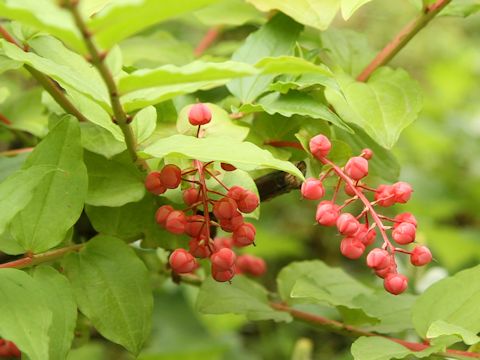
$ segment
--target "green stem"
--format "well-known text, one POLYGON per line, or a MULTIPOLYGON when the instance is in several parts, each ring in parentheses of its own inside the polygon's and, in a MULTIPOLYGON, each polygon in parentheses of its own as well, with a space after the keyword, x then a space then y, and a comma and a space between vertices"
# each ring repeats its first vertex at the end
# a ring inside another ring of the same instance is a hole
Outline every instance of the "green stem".
POLYGON ((421 15, 409 23, 386 45, 358 76, 357 81, 363 82, 367 81, 371 74, 380 67, 390 62, 393 57, 422 29, 447 5, 452 1, 450 0, 437 0, 436 2, 426 7, 421 15))
POLYGON ((53 250, 43 253, 35 255, 28 255, 20 259, 5 263, 0 264, 0 268, 15 268, 20 269, 31 266, 55 260, 67 254, 72 252, 79 251, 85 244, 77 244, 70 246, 53 250))

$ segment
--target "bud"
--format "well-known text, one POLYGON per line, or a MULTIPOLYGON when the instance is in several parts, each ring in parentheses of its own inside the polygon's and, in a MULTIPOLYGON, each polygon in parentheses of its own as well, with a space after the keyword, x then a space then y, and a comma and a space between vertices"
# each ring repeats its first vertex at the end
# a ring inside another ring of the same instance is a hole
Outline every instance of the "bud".
POLYGON ((255 238, 256 233, 256 229, 255 228, 252 224, 248 223, 243 223, 243 224, 239 226, 236 230, 234 230, 232 237, 234 245, 237 247, 242 247, 247 246, 253 243, 255 238))
POLYGON ((425 246, 416 246, 412 251, 410 258, 412 265, 417 266, 422 266, 427 264, 431 262, 432 258, 432 255, 429 249, 425 246))
POLYGON ((213 208, 213 212, 216 218, 220 220, 221 219, 229 219, 233 217, 236 213, 237 211, 237 203, 232 199, 228 197, 225 197, 215 202, 213 208))
POLYGON ((340 233, 341 234, 347 236, 351 236, 357 233, 358 230, 360 225, 358 221, 352 214, 348 213, 342 213, 338 218, 336 222, 336 225, 340 233))
POLYGON ((368 162, 365 158, 361 157, 353 157, 348 160, 348 161, 345 166, 345 173, 352 179, 357 181, 363 178, 368 175, 368 162))
POLYGON ((158 195, 165 193, 166 189, 167 188, 162 185, 160 178, 160 172, 150 172, 145 179, 145 186, 146 190, 153 194, 158 195))
POLYGON ((237 201, 238 208, 241 212, 246 213, 250 213, 252 212, 258 207, 259 203, 259 199, 257 195, 251 191, 249 190, 245 190, 241 199, 237 201))
POLYGON ((196 203, 200 201, 200 191, 196 188, 191 187, 183 191, 183 199, 184 203, 188 206, 191 206, 196 203))
POLYGON ((218 237, 214 239, 214 247, 215 251, 218 251, 223 248, 230 248, 230 250, 233 246, 233 242, 232 238, 228 237, 218 237))
POLYGON ((173 210, 167 217, 165 222, 165 226, 166 230, 174 234, 180 234, 184 233, 187 222, 187 220, 186 216, 183 212, 178 210, 173 210))
POLYGON ((212 116, 211 112, 208 106, 202 103, 198 103, 198 104, 193 105, 190 109, 188 116, 188 119, 191 125, 196 126, 208 124, 211 120, 212 116))
POLYGON ((192 238, 189 242, 189 252, 194 256, 198 258, 206 258, 210 256, 211 252, 208 246, 207 245, 206 236, 202 236, 203 242, 201 243, 198 238, 192 238))
POLYGON ((187 222, 185 226, 185 233, 190 236, 195 238, 200 236, 202 234, 200 233, 206 234, 207 232, 207 226, 209 226, 205 223, 205 219, 204 216, 200 215, 194 215, 187 217, 187 222))
POLYGON ((171 164, 164 166, 160 173, 160 180, 163 186, 164 186, 169 189, 174 189, 178 187, 180 185, 181 181, 181 170, 178 166, 171 164))
POLYGON ((390 260, 390 254, 386 250, 378 248, 375 248, 369 252, 366 259, 367 265, 369 267, 375 269, 384 269, 390 266, 391 261, 390 260))
POLYGON ((230 281, 235 275, 235 271, 234 267, 230 269, 226 270, 222 270, 217 268, 213 263, 211 267, 212 272, 212 276, 215 280, 219 282, 223 282, 230 281))
POLYGON ((184 249, 177 249, 171 253, 169 260, 169 263, 173 271, 178 274, 189 273, 195 270, 198 266, 198 265, 194 257, 188 252, 184 249))
POLYGON ((400 223, 392 232, 392 237, 398 244, 405 245, 410 243, 414 241, 415 239, 416 233, 416 229, 414 225, 410 223, 406 222, 402 223, 400 223))
POLYGON ((340 213, 339 210, 339 206, 330 201, 323 201, 318 204, 316 212, 316 221, 320 224, 326 226, 333 226, 335 225, 340 213))
POLYGON ((310 200, 318 200, 324 196, 325 194, 325 190, 323 185, 321 181, 317 179, 313 178, 307 178, 303 183, 301 187, 301 193, 304 198, 310 200))
POLYGON ((242 214, 240 212, 236 211, 232 218, 228 219, 221 219, 219 220, 220 226, 223 230, 227 232, 231 232, 235 231, 238 227, 244 223, 244 219, 242 214))
POLYGON ((343 239, 342 240, 340 244, 340 250, 342 254, 346 257, 350 259, 358 259, 362 255, 365 250, 365 247, 362 242, 355 238, 351 237, 347 237, 343 239))
POLYGON ((383 207, 387 207, 391 206, 396 203, 395 197, 395 193, 393 187, 389 185, 379 185, 375 193, 375 201, 377 201, 378 205, 383 207))
POLYGON ((174 209, 172 206, 168 205, 163 205, 157 210, 155 215, 156 221, 158 224, 164 227, 167 218, 174 209))
POLYGON ((369 227, 365 224, 359 224, 359 228, 358 231, 352 236, 358 239, 366 246, 372 245, 375 241, 376 235, 376 231, 373 229, 369 229, 369 227))
POLYGON ((213 265, 219 270, 225 271, 230 269, 234 266, 236 258, 235 254, 231 249, 227 248, 223 248, 216 252, 211 255, 210 259, 213 265))
POLYGON ((410 212, 406 212, 404 213, 399 214, 393 219, 395 219, 394 228, 396 228, 403 222, 411 223, 412 224, 416 227, 417 227, 417 221, 413 214, 409 213, 410 212))
POLYGON ((366 159, 366 160, 370 160, 373 156, 373 151, 371 149, 367 148, 366 148, 362 150, 362 155, 360 155, 366 159))
POLYGON ((232 186, 229 190, 227 194, 227 196, 238 202, 239 201, 243 198, 244 194, 246 191, 246 189, 240 186, 232 186))
POLYGON ((246 254, 247 255, 242 255, 238 257, 236 263, 237 273, 241 273, 248 274, 254 276, 259 276, 263 275, 266 271, 266 264, 264 260, 258 257, 246 254))
POLYGON ((331 148, 331 143, 327 137, 324 135, 320 134, 310 139, 309 148, 314 157, 320 160, 321 157, 326 157, 328 154, 331 148))
POLYGON ((394 197, 396 202, 401 203, 407 203, 410 198, 413 191, 411 185, 405 182, 398 182, 394 184, 393 185, 393 190, 395 195, 394 197))
POLYGON ((389 274, 384 280, 384 287, 386 290, 394 295, 396 295, 400 294, 404 292, 408 286, 408 278, 405 276, 401 274, 396 273, 394 274, 389 274))

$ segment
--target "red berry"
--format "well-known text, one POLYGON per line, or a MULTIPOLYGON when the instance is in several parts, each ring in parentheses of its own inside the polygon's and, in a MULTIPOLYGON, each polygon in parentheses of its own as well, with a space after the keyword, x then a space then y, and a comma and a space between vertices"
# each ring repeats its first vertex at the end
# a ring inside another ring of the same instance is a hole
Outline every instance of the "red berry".
POLYGON ((390 260, 390 254, 386 250, 378 248, 375 248, 369 252, 366 259, 367 265, 368 267, 379 270, 380 269, 384 269, 390 266, 391 261, 390 260))
MULTIPOLYGON (((352 187, 350 185, 346 184, 345 184, 344 188, 344 192, 349 196, 355 196, 356 194, 352 187)), ((360 187, 356 186, 355 189, 359 192, 363 192, 363 189, 360 187)))
POLYGON ((311 153, 312 153, 315 158, 319 159, 323 157, 326 157, 330 151, 331 147, 332 146, 330 140, 324 135, 320 134, 310 139, 309 148, 311 153))
POLYGON ((167 217, 165 222, 165 226, 166 230, 174 234, 181 234, 185 232, 185 228, 187 224, 187 220, 186 216, 182 211, 174 210, 167 217))
POLYGON ((411 263, 415 266, 422 266, 427 264, 431 262, 432 258, 432 255, 429 249, 425 246, 416 246, 412 251, 410 258, 411 263))
POLYGON ((244 220, 243 216, 240 212, 236 211, 235 215, 232 218, 228 219, 220 219, 219 224, 220 222, 220 226, 224 231, 228 232, 232 232, 235 231, 238 227, 244 223, 244 220))
POLYGON ((167 190, 162 184, 160 178, 160 172, 152 172, 147 175, 147 176, 145 180, 145 186, 146 190, 156 195, 158 195, 162 194, 167 190))
POLYGON ((202 237, 202 240, 200 241, 196 238, 192 238, 189 242, 189 252, 194 256, 198 258, 206 258, 210 256, 211 252, 209 248, 205 243, 206 237, 202 237))
POLYGON ((228 172, 233 171, 237 169, 236 167, 230 164, 226 163, 221 163, 220 165, 223 170, 228 171, 228 172))
POLYGON ((357 238, 358 239, 366 246, 372 245, 375 242, 376 232, 374 229, 369 229, 369 227, 365 224, 360 224, 357 233, 355 233, 353 237, 357 238))
POLYGON ((340 213, 339 206, 330 201, 323 201, 318 204, 316 212, 316 221, 320 224, 326 226, 334 226, 340 213))
POLYGON ((223 248, 230 248, 230 250, 233 246, 233 242, 232 238, 228 237, 218 237, 214 239, 214 249, 217 251, 223 248))
POLYGON ((365 246, 362 242, 355 238, 351 237, 347 237, 343 239, 342 240, 340 244, 340 250, 342 254, 346 257, 350 259, 358 259, 362 255, 365 250, 365 246))
POLYGON ((362 150, 362 155, 365 159, 370 160, 373 156, 373 151, 371 149, 367 148, 366 148, 362 150))
POLYGON ((375 196, 375 201, 377 201, 378 205, 383 207, 387 207, 391 206, 396 203, 395 196, 395 192, 392 186, 388 185, 381 185, 376 189, 375 196))
POLYGON ((323 185, 321 181, 317 179, 313 178, 307 178, 301 187, 301 193, 304 198, 310 200, 318 200, 324 196, 325 194, 325 190, 323 185))
POLYGON ((188 116, 188 119, 191 125, 197 126, 202 125, 208 124, 211 120, 212 116, 211 112, 208 106, 202 103, 198 103, 198 104, 193 105, 190 109, 188 116))
POLYGON ((200 201, 200 191, 196 188, 189 188, 183 191, 183 199, 184 203, 188 206, 191 206, 196 203, 200 201))
POLYGON ((408 244, 414 241, 415 239, 416 233, 416 229, 414 225, 410 223, 406 222, 402 223, 400 223, 392 232, 392 236, 395 241, 399 244, 404 245, 408 244))
POLYGON ((394 295, 396 295, 400 294, 405 291, 408 286, 408 278, 401 274, 396 273, 392 274, 389 274, 384 280, 384 287, 386 290, 394 295))
POLYGON ((407 212, 399 214, 393 219, 395 219, 394 228, 397 228, 400 223, 405 222, 413 224, 416 228, 417 226, 417 221, 415 217, 411 213, 407 212))
POLYGON ((214 265, 216 269, 225 271, 230 269, 234 266, 236 258, 235 254, 231 249, 227 248, 223 248, 216 252, 211 255, 210 259, 212 263, 212 265, 214 265))
POLYGON ((382 278, 386 278, 388 275, 396 273, 396 265, 393 257, 389 257, 389 264, 387 267, 380 269, 375 269, 375 273, 378 277, 382 278))
POLYGON ((358 230, 360 225, 358 221, 352 214, 348 213, 343 213, 337 218, 336 225, 340 234, 348 236, 352 236, 357 233, 358 230))
POLYGON ((222 270, 217 268, 217 267, 212 264, 212 276, 215 280, 219 282, 223 282, 230 281, 235 275, 235 269, 234 267, 230 269, 226 270, 222 270))
POLYGON ((405 182, 398 182, 394 184, 393 185, 393 189, 395 196, 395 201, 399 203, 407 203, 410 198, 413 191, 411 185, 405 182))
POLYGON ((232 186, 229 190, 227 194, 227 196, 238 202, 239 201, 243 198, 244 194, 247 190, 244 188, 240 186, 232 186))
POLYGON ((169 189, 173 189, 178 187, 180 185, 181 181, 181 170, 178 166, 171 164, 164 166, 160 173, 160 180, 163 186, 164 186, 169 189))
POLYGON ((194 257, 188 252, 184 249, 177 249, 173 251, 169 259, 169 263, 173 271, 178 274, 189 273, 195 270, 198 266, 198 265, 194 257))
POLYGON ((249 190, 245 190, 241 199, 237 201, 238 208, 241 212, 246 213, 250 213, 252 212, 258 207, 259 203, 259 199, 257 195, 251 191, 249 190))
POLYGON ((204 216, 200 215, 194 215, 187 217, 187 222, 185 226, 185 233, 190 236, 193 237, 198 237, 202 233, 206 234, 207 230, 207 225, 205 224, 205 220, 204 216))
POLYGON ((156 219, 156 221, 159 225, 164 226, 167 218, 174 209, 172 206, 168 205, 163 205, 157 210, 155 215, 156 219))
POLYGON ((241 225, 235 230, 234 231, 232 236, 233 242, 236 247, 242 247, 247 246, 253 243, 255 238, 256 232, 256 230, 254 226, 250 223, 244 223, 241 225))
POLYGON ((229 219, 233 217, 236 213, 237 211, 237 205, 236 201, 228 197, 225 197, 221 199, 217 201, 216 201, 213 207, 213 212, 216 218, 220 220, 221 219, 229 219))
POLYGON ((247 255, 242 255, 237 258, 236 264, 237 272, 242 273, 249 274, 253 276, 259 276, 263 275, 266 271, 266 264, 264 260, 258 257, 246 254, 247 255))
POLYGON ((368 162, 365 158, 361 157, 353 157, 348 160, 348 161, 345 166, 345 172, 351 179, 355 180, 359 180, 363 178, 368 175, 368 162))

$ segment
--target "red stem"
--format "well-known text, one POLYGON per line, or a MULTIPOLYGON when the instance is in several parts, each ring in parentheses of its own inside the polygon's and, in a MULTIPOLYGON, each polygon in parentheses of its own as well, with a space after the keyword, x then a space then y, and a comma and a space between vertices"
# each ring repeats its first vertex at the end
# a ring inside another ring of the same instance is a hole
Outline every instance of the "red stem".
POLYGON ((208 204, 208 191, 205 179, 204 166, 199 160, 194 160, 195 165, 198 169, 199 179, 201 190, 201 194, 203 206, 203 213, 207 227, 206 231, 207 239, 207 245, 210 249, 210 218, 208 204))
POLYGON ((201 40, 197 46, 194 51, 194 55, 197 57, 201 56, 215 41, 221 33, 221 31, 223 27, 219 25, 208 30, 204 37, 201 40))
POLYGON ((5 115, 1 114, 0 115, 0 122, 1 122, 7 125, 11 125, 12 123, 5 115))
POLYGON ((55 260, 55 259, 59 258, 68 253, 80 250, 85 244, 77 244, 74 245, 49 251, 44 253, 34 255, 32 254, 26 255, 25 257, 6 263, 0 264, 0 268, 15 268, 19 269, 38 264, 55 260))
POLYGON ((229 190, 229 188, 220 180, 211 172, 207 169, 205 169, 205 173, 206 172, 213 178, 228 192, 229 190))

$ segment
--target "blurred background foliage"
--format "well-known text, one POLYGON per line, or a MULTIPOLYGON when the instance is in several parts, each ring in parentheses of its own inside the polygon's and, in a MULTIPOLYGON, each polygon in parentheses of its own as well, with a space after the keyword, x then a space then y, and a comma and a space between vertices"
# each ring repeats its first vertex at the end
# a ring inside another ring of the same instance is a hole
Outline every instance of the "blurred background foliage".
MULTIPOLYGON (((431 247, 436 261, 425 269, 414 269, 404 262, 405 272, 412 278, 412 290, 421 293, 430 283, 480 262, 480 55, 480 14, 464 19, 440 16, 419 33, 396 57, 390 65, 403 67, 420 82, 424 95, 424 107, 418 120, 405 130, 393 151, 401 166, 400 179, 412 183, 415 192, 411 202, 390 211, 411 211, 419 221, 418 241, 431 247)), ((252 323, 237 315, 201 315, 193 309, 197 289, 188 285, 175 285, 158 275, 152 280, 157 291, 151 340, 139 359, 192 359, 263 359, 267 360, 350 359, 349 347, 353 339, 297 322, 288 324, 265 321, 252 323)), ((222 26, 220 38, 201 56, 207 60, 226 59, 266 19, 252 7, 239 0, 226 2, 158 26, 121 43, 124 64, 128 67, 146 66, 150 67, 166 64, 182 65, 194 61, 194 48, 212 26, 222 26)), ((377 281, 363 264, 343 258, 338 250, 339 238, 333 230, 314 225, 314 204, 300 199, 299 191, 295 191, 261 205, 261 221, 256 222, 258 233, 255 247, 246 251, 263 257, 268 261, 269 271, 261 280, 271 291, 275 290, 275 276, 282 267, 295 260, 320 259, 333 266, 340 266, 367 284, 377 281)), ((354 52, 356 56, 353 64, 341 64, 355 74, 410 20, 418 13, 417 2, 375 0, 363 7, 346 23, 339 17, 323 36, 316 30, 306 29, 300 42, 308 49, 322 50, 322 41, 333 40, 337 50, 354 52)), ((40 90, 24 71, 9 71, 0 76, 0 112, 13 120, 13 132, 0 127, 1 151, 15 143, 30 146, 47 133, 48 118, 40 90)), ((99 339, 72 351, 68 360, 92 359, 129 359, 128 355, 113 345, 107 345, 99 339)), ((175 111, 196 98, 186 96, 156 107, 166 115, 165 132, 174 127, 175 111)), ((228 110, 231 104, 225 88, 199 93, 200 100, 220 103, 228 110)), ((20 165, 25 157, 21 156, 0 158, 0 176, 5 176, 20 165)), ((93 10, 103 2, 98 0, 89 2, 93 10)), ((75 345, 83 345, 81 336, 75 345)))

